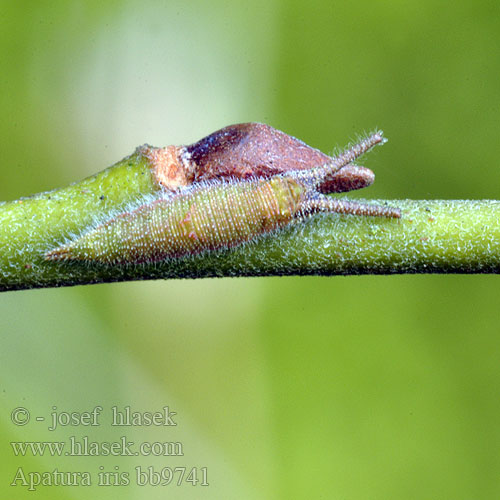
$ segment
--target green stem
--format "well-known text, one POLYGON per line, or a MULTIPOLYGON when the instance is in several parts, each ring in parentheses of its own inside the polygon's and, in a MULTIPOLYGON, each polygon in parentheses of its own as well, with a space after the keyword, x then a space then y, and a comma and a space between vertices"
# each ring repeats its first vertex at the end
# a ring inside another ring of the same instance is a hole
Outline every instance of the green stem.
POLYGON ((76 235, 95 221, 125 210, 128 204, 139 197, 157 192, 160 188, 149 165, 140 153, 136 153, 99 174, 62 189, 11 202, 0 204, 0 291, 9 290, 143 279, 191 278, 218 276, 239 276, 427 273, 498 273, 500 269, 500 201, 397 201, 369 200, 377 203, 400 207, 403 215, 400 220, 360 216, 317 215, 283 230, 232 250, 155 264, 117 266, 72 262, 50 262, 43 256, 71 236, 76 235))

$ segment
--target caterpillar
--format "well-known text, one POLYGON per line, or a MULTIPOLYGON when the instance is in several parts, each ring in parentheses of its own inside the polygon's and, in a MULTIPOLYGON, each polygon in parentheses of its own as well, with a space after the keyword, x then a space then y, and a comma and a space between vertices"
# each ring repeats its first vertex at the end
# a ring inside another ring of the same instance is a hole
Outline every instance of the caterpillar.
POLYGON ((348 185, 349 169, 359 175, 359 167, 351 164, 355 159, 384 140, 381 132, 377 132, 323 165, 314 168, 284 171, 269 177, 252 175, 247 178, 237 178, 233 176, 197 181, 173 191, 164 191, 158 196, 141 204, 136 208, 115 216, 46 254, 46 259, 54 261, 76 261, 95 262, 108 265, 149 263, 195 255, 206 252, 229 249, 278 230, 318 212, 326 212, 369 216, 400 217, 400 209, 371 204, 363 204, 327 196, 322 192, 330 186, 348 185), (340 175, 343 169, 348 169, 340 175))

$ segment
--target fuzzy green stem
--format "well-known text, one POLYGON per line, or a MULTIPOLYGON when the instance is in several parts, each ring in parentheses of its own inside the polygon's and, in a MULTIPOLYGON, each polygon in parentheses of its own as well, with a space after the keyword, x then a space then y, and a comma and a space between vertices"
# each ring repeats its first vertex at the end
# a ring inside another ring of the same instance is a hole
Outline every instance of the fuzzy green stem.
POLYGON ((286 229, 231 250, 153 264, 117 266, 87 263, 46 261, 44 255, 70 237, 79 234, 93 223, 126 209, 127 205, 142 196, 154 193, 161 189, 142 154, 136 153, 99 174, 62 189, 11 202, 0 204, 0 291, 130 280, 238 276, 428 273, 499 273, 500 266, 500 201, 397 201, 369 200, 376 203, 402 208, 402 216, 400 220, 377 217, 344 216, 327 214, 314 216, 306 221, 300 221, 286 229))

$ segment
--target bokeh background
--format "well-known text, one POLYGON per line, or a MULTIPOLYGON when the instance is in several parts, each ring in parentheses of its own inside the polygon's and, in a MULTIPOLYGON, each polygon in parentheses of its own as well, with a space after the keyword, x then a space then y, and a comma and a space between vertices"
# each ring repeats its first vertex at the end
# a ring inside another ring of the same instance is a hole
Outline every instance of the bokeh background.
MULTIPOLYGON (((5 293, 0 295, 1 498, 246 499, 500 499, 500 375, 499 278, 495 276, 380 276, 370 277, 222 279, 131 283, 5 293), (72 435, 96 441, 114 441, 124 435, 131 441, 183 442, 184 457, 14 457, 10 441, 65 441, 72 435), (34 492, 10 485, 19 466, 29 471, 90 471, 95 479, 99 470, 130 472, 129 487, 40 487, 34 492), (136 486, 134 467, 207 467, 210 486, 136 486), (136 411, 156 411, 167 405, 176 412, 177 427, 111 428, 109 420, 111 405, 130 406, 136 411), (50 411, 90 411, 98 404, 104 408, 100 427, 64 427, 51 432, 47 429, 50 411), (12 424, 9 412, 20 405, 29 409, 33 420, 23 428, 12 424), (35 422, 36 415, 48 417, 45 423, 35 422)), ((8 200, 61 186, 90 175, 114 163, 145 142, 158 146, 190 143, 227 124, 250 121, 266 122, 328 153, 378 126, 384 130, 390 143, 367 156, 365 164, 377 172, 377 182, 361 196, 377 198, 499 198, 500 3, 486 0, 354 1, 257 0, 252 2, 194 1, 0 1, 0 199, 8 200)))

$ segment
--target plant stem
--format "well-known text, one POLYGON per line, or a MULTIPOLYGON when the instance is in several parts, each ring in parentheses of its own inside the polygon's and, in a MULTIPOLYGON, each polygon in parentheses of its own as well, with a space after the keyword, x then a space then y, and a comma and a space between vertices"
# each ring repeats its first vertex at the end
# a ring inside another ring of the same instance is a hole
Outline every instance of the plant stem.
POLYGON ((132 201, 161 189, 148 163, 139 151, 92 177, 62 189, 11 202, 0 204, 0 291, 131 280, 236 276, 306 275, 425 273, 499 273, 500 266, 500 201, 480 201, 372 200, 368 201, 402 208, 402 218, 398 220, 373 217, 317 215, 305 221, 299 221, 286 229, 233 249, 154 264, 112 266, 85 262, 53 262, 45 260, 45 254, 58 246, 68 238, 77 235, 94 223, 126 209, 132 201))

